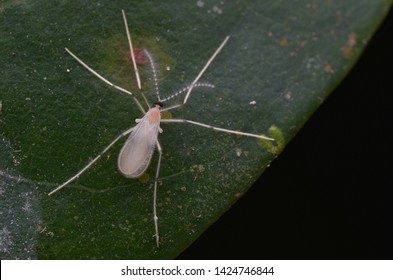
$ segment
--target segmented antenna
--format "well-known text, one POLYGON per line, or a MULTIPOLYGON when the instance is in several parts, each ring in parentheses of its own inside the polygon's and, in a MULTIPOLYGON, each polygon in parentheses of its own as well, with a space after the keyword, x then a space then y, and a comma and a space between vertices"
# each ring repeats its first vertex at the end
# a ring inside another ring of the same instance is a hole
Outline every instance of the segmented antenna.
MULTIPOLYGON (((190 89, 191 85, 185 87, 177 92, 159 101, 164 102, 174 98, 175 97, 183 93, 184 93, 190 89)), ((194 88, 199 87, 203 87, 214 88, 216 87, 212 84, 206 83, 197 83, 193 85, 194 88)))
POLYGON ((151 55, 146 49, 143 49, 144 52, 148 58, 150 65, 151 68, 153 73, 153 77, 154 81, 156 94, 157 96, 157 100, 162 101, 160 97, 159 89, 158 84, 157 73, 156 68, 151 55))
MULTIPOLYGON (((158 101, 163 102, 167 101, 185 92, 190 90, 191 86, 191 85, 190 85, 171 95, 163 99, 161 99, 160 94, 158 83, 157 72, 155 64, 151 55, 147 49, 143 49, 143 50, 149 61, 150 66, 152 70, 155 89, 158 101)), ((208 83, 195 83, 192 87, 194 88, 199 87, 203 87, 214 88, 216 87, 212 84, 208 83)))

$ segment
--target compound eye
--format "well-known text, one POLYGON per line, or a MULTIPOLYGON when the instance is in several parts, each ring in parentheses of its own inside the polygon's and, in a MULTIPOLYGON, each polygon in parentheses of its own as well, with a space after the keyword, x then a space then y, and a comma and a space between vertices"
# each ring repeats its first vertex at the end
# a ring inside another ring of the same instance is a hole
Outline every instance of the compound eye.
POLYGON ((159 105, 162 109, 163 105, 163 102, 159 101, 155 101, 154 104, 155 105, 159 105))

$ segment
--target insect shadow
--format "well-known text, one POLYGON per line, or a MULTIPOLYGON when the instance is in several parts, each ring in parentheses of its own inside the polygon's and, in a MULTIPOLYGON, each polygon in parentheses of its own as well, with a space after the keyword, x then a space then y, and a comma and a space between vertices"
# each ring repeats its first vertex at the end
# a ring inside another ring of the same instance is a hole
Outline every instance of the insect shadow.
MULTIPOLYGON (((107 147, 76 174, 50 192, 48 195, 52 195, 75 180, 99 159, 118 141, 125 136, 129 135, 118 156, 118 169, 126 178, 138 178, 145 172, 149 165, 153 154, 156 148, 158 154, 158 158, 154 182, 153 201, 153 215, 155 230, 155 236, 157 247, 159 246, 159 237, 157 207, 157 188, 163 150, 158 138, 158 134, 163 132, 160 127, 160 123, 185 123, 194 125, 217 131, 273 141, 274 139, 266 136, 227 129, 213 126, 195 121, 183 119, 161 119, 161 112, 171 110, 182 106, 186 104, 193 89, 197 87, 215 87, 207 83, 199 83, 198 81, 229 40, 229 36, 227 36, 213 54, 191 84, 184 89, 175 93, 167 98, 161 99, 158 85, 157 72, 151 55, 146 49, 142 50, 148 59, 153 75, 157 99, 151 108, 145 96, 141 93, 148 110, 146 111, 140 102, 133 93, 119 86, 114 84, 99 74, 67 48, 65 48, 66 52, 74 58, 79 63, 94 75, 110 86, 118 90, 131 96, 141 112, 145 115, 140 119, 136 119, 136 125, 118 135, 107 147), (173 98, 181 93, 186 93, 182 103, 163 109, 163 102, 173 98)), ((122 10, 122 14, 129 46, 132 61, 137 83, 139 89, 141 89, 141 83, 126 17, 124 10, 122 10)))

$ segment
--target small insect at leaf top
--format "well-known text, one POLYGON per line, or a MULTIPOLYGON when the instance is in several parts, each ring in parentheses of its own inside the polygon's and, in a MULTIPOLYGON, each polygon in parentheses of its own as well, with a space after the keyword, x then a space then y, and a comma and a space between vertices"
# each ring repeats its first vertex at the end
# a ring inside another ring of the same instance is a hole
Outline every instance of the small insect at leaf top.
MULTIPOLYGON (((160 125, 162 123, 181 123, 195 125, 201 127, 226 133, 239 135, 272 141, 275 139, 263 135, 250 133, 218 127, 191 120, 183 119, 161 119, 161 112, 171 110, 185 105, 187 102, 194 88, 200 87, 215 88, 212 84, 199 82, 200 79, 211 64, 224 47, 229 39, 228 35, 214 52, 192 83, 179 92, 173 94, 166 98, 162 99, 160 97, 158 82, 156 71, 152 56, 145 48, 143 50, 147 57, 153 73, 153 77, 157 100, 151 108, 147 99, 141 92, 147 110, 132 92, 112 83, 94 70, 67 48, 64 49, 79 63, 95 76, 108 85, 123 93, 130 95, 144 117, 136 120, 136 125, 119 134, 104 150, 73 176, 53 190, 47 195, 51 195, 69 184, 75 180, 98 160, 117 142, 128 134, 128 138, 124 144, 119 154, 118 161, 118 169, 125 177, 132 178, 140 177, 148 168, 155 150, 157 150, 158 156, 154 182, 153 199, 153 217, 155 232, 156 245, 159 246, 160 240, 158 226, 157 203, 157 189, 163 151, 162 147, 158 139, 158 135, 162 132, 160 125), (184 93, 186 94, 182 103, 163 109, 163 102, 178 96, 184 93)), ((142 88, 130 34, 125 14, 122 10, 122 14, 132 61, 139 90, 142 88)))

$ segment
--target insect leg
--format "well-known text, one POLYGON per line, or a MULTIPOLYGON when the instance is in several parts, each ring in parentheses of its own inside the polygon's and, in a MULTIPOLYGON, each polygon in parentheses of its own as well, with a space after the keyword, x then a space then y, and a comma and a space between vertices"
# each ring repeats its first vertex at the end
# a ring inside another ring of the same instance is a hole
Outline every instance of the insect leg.
MULTIPOLYGON (((135 57, 134 51, 130 34, 126 17, 124 10, 122 10, 123 19, 126 31, 126 35, 127 35, 130 52, 131 57, 135 74, 138 87, 141 91, 141 82, 139 73, 136 62, 135 57)), ((148 108, 150 108, 150 106, 143 92, 141 92, 141 94, 148 108)))
MULTIPOLYGON (((206 85, 208 87, 213 87, 209 84, 203 83, 198 83, 199 80, 209 66, 215 58, 225 45, 229 39, 229 36, 227 36, 208 61, 194 80, 188 87, 187 85, 187 91, 186 95, 182 104, 177 104, 164 109, 161 111, 167 111, 183 106, 187 101, 190 95, 193 88, 206 85)), ((179 94, 177 92, 175 95, 168 98, 163 99, 162 101, 164 101, 168 100, 177 95, 179 94)))
POLYGON ((261 135, 243 132, 239 131, 231 130, 213 126, 190 120, 182 119, 161 119, 162 124, 163 123, 186 123, 195 125, 210 129, 227 133, 231 134, 235 134, 245 136, 268 140, 273 141, 276 139, 263 135, 261 135))
POLYGON ((162 155, 162 148, 158 140, 156 141, 156 145, 158 153, 159 156, 157 165, 155 178, 154 183, 153 205, 153 210, 155 229, 155 235, 156 239, 157 247, 159 247, 159 240, 158 225, 157 206, 157 192, 158 180, 160 168, 161 161, 162 155))
POLYGON ((134 53, 132 44, 131 37, 128 26, 126 16, 124 10, 122 10, 122 14, 124 23, 125 25, 126 33, 128 40, 130 50, 130 54, 132 59, 134 69, 136 77, 138 88, 141 89, 141 83, 139 75, 139 72, 137 67, 134 53))
POLYGON ((129 91, 121 87, 114 84, 99 74, 94 70, 90 67, 78 57, 68 49, 66 48, 64 49, 78 62, 94 75, 107 84, 112 87, 113 87, 122 92, 128 94, 132 97, 142 113, 145 114, 146 112, 136 97, 129 91))
POLYGON ((83 173, 100 158, 101 158, 103 154, 109 150, 118 140, 127 135, 133 131, 134 127, 123 132, 114 139, 102 152, 91 161, 75 175, 59 186, 50 192, 48 195, 52 195, 54 193, 58 191, 76 179, 83 173))
POLYGON ((204 73, 209 66, 228 41, 229 37, 228 35, 221 44, 213 54, 210 58, 197 76, 191 84, 189 89, 184 99, 183 104, 186 104, 187 101, 195 84, 197 83, 200 78, 204 73))

